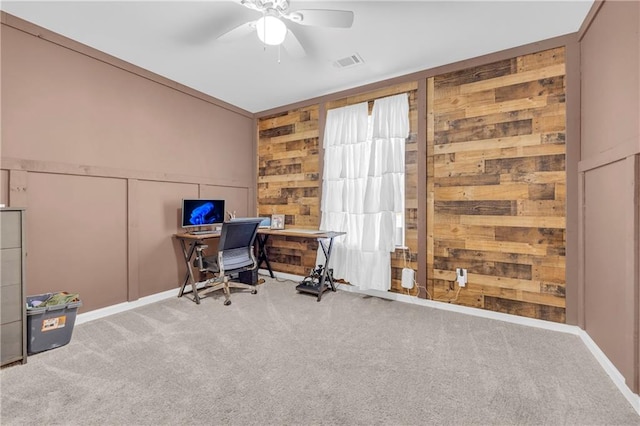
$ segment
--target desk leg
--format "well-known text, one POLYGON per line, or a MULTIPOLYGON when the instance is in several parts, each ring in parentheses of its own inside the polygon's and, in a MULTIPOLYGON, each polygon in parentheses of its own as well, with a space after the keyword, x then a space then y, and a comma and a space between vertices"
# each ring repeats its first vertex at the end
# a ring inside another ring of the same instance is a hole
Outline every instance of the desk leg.
POLYGON ((189 247, 187 248, 183 239, 180 239, 180 241, 187 270, 184 281, 179 292, 178 297, 182 297, 185 292, 185 287, 189 284, 191 284, 193 295, 194 293, 194 301, 198 304, 200 304, 200 299, 198 294, 196 281, 193 275, 193 269, 191 263, 191 259, 195 250, 197 243, 195 242, 189 243, 189 247))
POLYGON ((258 246, 259 255, 258 260, 258 270, 262 264, 262 263, 266 263, 267 268, 269 272, 271 278, 275 278, 275 277, 268 259, 266 248, 266 244, 268 240, 269 236, 268 234, 264 235, 260 234, 257 234, 258 246))
POLYGON ((320 302, 323 293, 325 289, 326 284, 326 280, 328 280, 330 285, 331 290, 335 292, 336 290, 332 277, 328 275, 330 257, 333 245, 334 238, 330 238, 329 243, 329 247, 327 248, 324 243, 322 239, 318 239, 318 242, 323 251, 325 258, 325 263, 323 269, 323 273, 320 281, 319 288, 319 292, 317 297, 317 301, 320 302))

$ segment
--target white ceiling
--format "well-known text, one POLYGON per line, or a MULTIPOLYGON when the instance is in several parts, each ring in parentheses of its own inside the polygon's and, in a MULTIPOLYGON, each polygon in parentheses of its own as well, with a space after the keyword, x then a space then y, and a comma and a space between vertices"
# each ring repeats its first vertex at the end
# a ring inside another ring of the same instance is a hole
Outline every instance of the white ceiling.
POLYGON ((230 42, 216 41, 216 37, 242 23, 260 18, 260 13, 248 9, 231 0, 218 1, 40 1, 2 1, 0 8, 9 13, 251 112, 258 112, 350 88, 578 31, 594 0, 472 1, 322 1, 290 0, 290 9, 329 9, 352 10, 355 15, 352 29, 342 29, 305 26, 285 21, 307 51, 307 56, 301 59, 291 57, 282 49, 278 63, 278 47, 264 47, 254 33, 230 42), (363 57, 364 63, 351 68, 336 68, 333 62, 356 53, 363 57))

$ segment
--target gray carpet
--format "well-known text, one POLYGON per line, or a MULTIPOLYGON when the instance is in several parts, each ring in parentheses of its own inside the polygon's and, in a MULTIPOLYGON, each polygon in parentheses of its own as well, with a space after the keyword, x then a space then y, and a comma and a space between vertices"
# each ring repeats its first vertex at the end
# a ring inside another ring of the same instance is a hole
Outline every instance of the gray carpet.
POLYGON ((345 292, 327 293, 319 304, 313 296, 296 293, 294 283, 267 280, 256 295, 234 291, 231 306, 222 306, 222 296, 216 294, 197 305, 185 298, 175 298, 76 326, 69 345, 29 357, 28 363, 0 371, 2 402, 1 421, 3 425, 25 424, 170 425, 211 424, 310 425, 314 424, 411 425, 439 424, 468 425, 562 425, 639 425, 640 418, 576 336, 345 292))

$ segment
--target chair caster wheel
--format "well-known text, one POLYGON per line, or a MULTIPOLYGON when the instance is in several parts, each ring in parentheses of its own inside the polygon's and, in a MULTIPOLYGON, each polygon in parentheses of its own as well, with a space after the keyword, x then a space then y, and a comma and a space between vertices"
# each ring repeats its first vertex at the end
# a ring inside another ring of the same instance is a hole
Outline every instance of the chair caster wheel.
POLYGON ((252 289, 251 294, 255 294, 253 295, 257 294, 257 290, 253 290, 252 289))
POLYGON ((227 306, 231 304, 231 300, 225 300, 224 303, 225 306, 227 306))

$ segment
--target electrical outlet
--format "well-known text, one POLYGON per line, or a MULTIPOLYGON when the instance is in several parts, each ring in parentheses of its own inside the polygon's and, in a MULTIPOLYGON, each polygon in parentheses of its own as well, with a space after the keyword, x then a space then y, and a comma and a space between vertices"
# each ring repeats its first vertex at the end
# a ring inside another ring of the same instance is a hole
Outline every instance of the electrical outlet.
POLYGON ((408 268, 403 268, 402 272, 401 283, 402 287, 406 289, 412 289, 414 285, 415 270, 408 268))
POLYGON ((460 288, 461 287, 465 287, 468 279, 467 270, 468 269, 460 268, 456 268, 456 280, 460 288))

